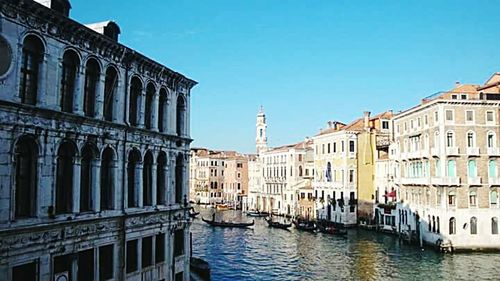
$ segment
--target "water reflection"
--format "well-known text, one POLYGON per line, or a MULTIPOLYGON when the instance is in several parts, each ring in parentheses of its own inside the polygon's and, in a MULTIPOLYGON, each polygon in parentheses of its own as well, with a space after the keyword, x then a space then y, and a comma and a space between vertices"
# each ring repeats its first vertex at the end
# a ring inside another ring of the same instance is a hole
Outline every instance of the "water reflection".
MULTIPOLYGON (((443 255, 430 250, 425 250, 402 244, 394 237, 361 230, 351 230, 346 238, 342 237, 301 232, 294 230, 269 229, 263 219, 256 218, 254 228, 246 229, 212 228, 197 218, 192 224, 194 256, 200 256, 211 263, 213 280, 417 280, 499 280, 500 272, 500 254, 486 253, 443 255)), ((226 220, 248 221, 252 219, 233 211, 227 211, 220 217, 226 220)), ((201 209, 201 213, 206 219, 211 216, 211 210, 201 209)))

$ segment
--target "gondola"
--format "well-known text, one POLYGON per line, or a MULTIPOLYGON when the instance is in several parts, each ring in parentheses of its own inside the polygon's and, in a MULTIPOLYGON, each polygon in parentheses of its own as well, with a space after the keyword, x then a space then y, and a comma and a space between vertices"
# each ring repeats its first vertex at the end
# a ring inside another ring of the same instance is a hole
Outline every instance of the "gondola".
POLYGON ((318 225, 318 230, 323 233, 328 234, 336 235, 340 235, 342 236, 347 235, 347 230, 343 228, 333 227, 335 226, 330 226, 318 225))
POLYGON ((249 211, 251 212, 247 212, 247 216, 254 217, 265 217, 269 216, 269 213, 267 212, 253 211, 249 211))
POLYGON ((292 222, 294 223, 296 229, 306 231, 315 233, 314 232, 316 231, 317 227, 315 223, 310 221, 296 221, 292 222))
POLYGON ((254 221, 246 223, 242 223, 228 222, 223 221, 217 222, 219 221, 208 220, 202 217, 202 220, 206 223, 212 226, 220 227, 224 227, 243 228, 255 225, 254 224, 254 221))
POLYGON ((286 224, 287 223, 273 222, 272 219, 266 219, 266 223, 267 222, 269 227, 283 229, 287 229, 291 227, 292 225, 292 223, 286 224))

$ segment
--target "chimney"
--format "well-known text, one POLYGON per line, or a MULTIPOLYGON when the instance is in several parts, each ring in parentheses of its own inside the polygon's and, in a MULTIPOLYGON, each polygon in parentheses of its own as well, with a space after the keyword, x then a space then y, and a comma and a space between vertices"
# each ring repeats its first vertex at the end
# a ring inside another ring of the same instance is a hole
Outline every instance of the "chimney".
POLYGON ((34 0, 34 1, 51 9, 69 18, 69 14, 71 7, 69 0, 34 0))
POLYGON ((333 128, 332 127, 332 121, 329 121, 327 122, 328 128, 329 129, 333 128))
POLYGON ((364 127, 365 129, 369 129, 370 127, 369 120, 370 116, 370 112, 369 111, 365 111, 364 114, 364 127))

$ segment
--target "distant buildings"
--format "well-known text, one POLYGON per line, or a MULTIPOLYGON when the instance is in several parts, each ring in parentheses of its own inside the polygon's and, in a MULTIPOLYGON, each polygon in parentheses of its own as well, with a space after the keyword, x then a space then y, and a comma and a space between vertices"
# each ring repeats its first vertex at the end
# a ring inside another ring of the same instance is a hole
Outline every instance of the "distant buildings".
POLYGON ((187 164, 191 139, 189 130, 191 89, 196 82, 119 43, 118 36, 121 31, 117 24, 111 21, 85 26, 69 18, 71 6, 68 0, 0 1, 0 10, 0 144, 0 280, 87 280, 189 280, 189 234, 187 164))
POLYGON ((208 204, 213 205, 218 204, 227 203, 236 208, 241 208, 246 199, 248 192, 248 159, 252 156, 245 155, 232 151, 216 151, 200 148, 194 148, 191 150, 190 171, 190 200, 198 204, 208 204))

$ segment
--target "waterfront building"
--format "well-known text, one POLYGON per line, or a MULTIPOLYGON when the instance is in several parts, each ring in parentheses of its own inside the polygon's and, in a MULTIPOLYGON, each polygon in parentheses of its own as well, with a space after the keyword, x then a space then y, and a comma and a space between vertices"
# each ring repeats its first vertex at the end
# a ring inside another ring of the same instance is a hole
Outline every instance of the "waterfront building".
POLYGON ((111 21, 85 26, 69 18, 71 6, 68 0, 9 1, 0 1, 0 139, 0 275, 2 280, 97 280, 189 280, 189 232, 187 167, 190 141, 190 94, 196 82, 119 43, 120 27, 111 21))
POLYGON ((199 204, 209 204, 214 205, 220 203, 228 203, 237 208, 241 208, 244 199, 248 192, 248 156, 232 151, 218 151, 199 148, 191 149, 190 174, 190 193, 192 202, 199 204))
POLYGON ((316 219, 322 219, 350 226, 356 225, 357 221, 356 209, 357 187, 357 138, 358 130, 363 127, 362 120, 357 120, 347 125, 337 121, 330 121, 327 128, 320 131, 320 133, 313 137, 314 157, 314 179, 312 184, 314 192, 316 219))
POLYGON ((391 196, 390 191, 395 189, 391 186, 391 180, 388 176, 389 162, 389 149, 390 139, 392 111, 385 112, 372 116, 366 110, 362 119, 358 119, 357 125, 352 125, 351 130, 357 130, 357 185, 357 214, 358 220, 362 223, 373 224, 375 204, 379 202, 380 197, 384 198, 383 202, 391 196))
POLYGON ((297 191, 297 204, 296 211, 295 215, 308 220, 316 218, 315 209, 314 190, 312 184, 314 177, 314 153, 313 144, 310 140, 306 148, 304 168, 303 169, 303 183, 299 184, 299 187, 297 191))
POLYGON ((401 113, 394 117, 394 139, 397 148, 396 157, 397 164, 396 179, 400 201, 397 207, 397 231, 431 245, 450 247, 455 249, 500 248, 500 238, 498 224, 500 214, 498 194, 500 183, 498 171, 498 163, 500 156, 500 147, 498 139, 500 125, 499 120, 500 93, 499 88, 500 74, 496 73, 483 85, 458 84, 452 90, 438 93, 422 100, 422 103, 401 113))
POLYGON ((263 192, 263 179, 261 167, 261 163, 257 155, 253 155, 249 157, 248 166, 248 196, 244 201, 244 205, 243 210, 247 211, 251 210, 255 210, 260 211, 262 208, 262 202, 257 200, 261 200, 260 194, 264 193, 263 192))

